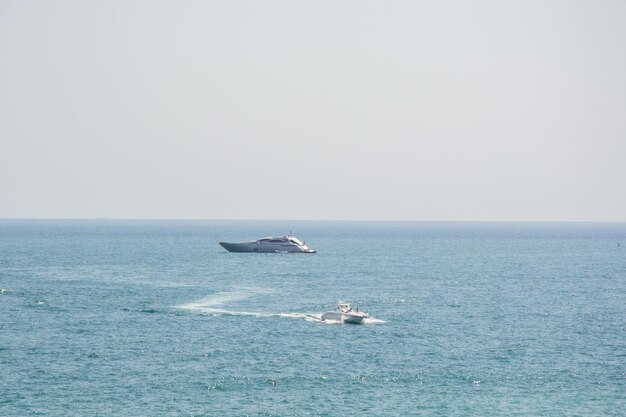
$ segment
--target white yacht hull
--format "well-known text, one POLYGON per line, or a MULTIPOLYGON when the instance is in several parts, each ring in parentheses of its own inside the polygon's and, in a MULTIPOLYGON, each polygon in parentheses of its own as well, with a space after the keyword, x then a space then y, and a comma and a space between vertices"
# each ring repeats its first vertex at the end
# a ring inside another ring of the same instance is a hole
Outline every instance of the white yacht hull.
POLYGON ((327 312, 322 315, 322 321, 338 321, 344 323, 360 324, 365 317, 365 313, 353 312, 346 313, 332 312, 327 312))
POLYGON ((245 252, 268 253, 315 253, 315 251, 298 240, 291 237, 284 237, 282 238, 266 238, 255 241, 238 242, 234 243, 224 242, 218 242, 221 246, 230 252, 245 252))

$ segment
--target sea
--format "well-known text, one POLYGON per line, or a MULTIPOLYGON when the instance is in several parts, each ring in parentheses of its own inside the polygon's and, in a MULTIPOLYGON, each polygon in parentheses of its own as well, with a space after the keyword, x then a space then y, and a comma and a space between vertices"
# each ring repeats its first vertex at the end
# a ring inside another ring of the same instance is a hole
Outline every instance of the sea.
POLYGON ((0 220, 0 416, 607 416, 626 416, 626 223, 249 221, 97 220, 0 220), (314 254, 228 253, 217 242, 248 240, 291 232, 318 252, 314 254), (338 300, 349 301, 370 315, 363 325, 321 321, 321 314, 334 308, 338 300))

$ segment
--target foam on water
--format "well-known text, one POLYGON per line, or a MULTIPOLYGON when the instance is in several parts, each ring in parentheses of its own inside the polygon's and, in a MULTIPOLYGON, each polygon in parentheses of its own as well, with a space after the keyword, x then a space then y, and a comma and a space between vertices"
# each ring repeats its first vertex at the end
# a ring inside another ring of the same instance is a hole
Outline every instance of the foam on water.
POLYGON ((321 314, 301 313, 279 313, 243 311, 227 309, 223 307, 227 302, 238 301, 248 298, 251 294, 243 292, 220 292, 202 299, 174 307, 181 309, 196 312, 203 314, 233 316, 264 317, 271 317, 292 318, 303 319, 313 321, 321 321, 321 314))
POLYGON ((381 319, 377 319, 373 317, 368 317, 363 320, 363 324, 384 324, 388 323, 386 321, 381 319))
POLYGON ((321 314, 317 313, 280 313, 272 315, 277 317, 286 318, 303 319, 307 321, 319 322, 322 321, 321 316, 321 314))
POLYGON ((260 314, 258 313, 239 311, 233 311, 220 308, 224 305, 231 302, 240 301, 251 297, 257 294, 261 294, 268 293, 268 290, 261 288, 251 288, 247 287, 231 291, 222 291, 208 296, 199 300, 184 304, 174 307, 180 309, 210 314, 220 314, 235 315, 254 316, 260 314))

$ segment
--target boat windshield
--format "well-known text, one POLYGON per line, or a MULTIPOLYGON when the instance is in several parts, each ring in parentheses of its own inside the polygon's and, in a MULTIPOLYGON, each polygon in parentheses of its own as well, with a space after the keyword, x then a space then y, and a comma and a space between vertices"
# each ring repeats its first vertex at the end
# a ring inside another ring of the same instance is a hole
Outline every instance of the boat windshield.
POLYGON ((290 242, 295 244, 299 246, 303 246, 305 244, 297 239, 298 238, 290 237, 288 238, 290 242))

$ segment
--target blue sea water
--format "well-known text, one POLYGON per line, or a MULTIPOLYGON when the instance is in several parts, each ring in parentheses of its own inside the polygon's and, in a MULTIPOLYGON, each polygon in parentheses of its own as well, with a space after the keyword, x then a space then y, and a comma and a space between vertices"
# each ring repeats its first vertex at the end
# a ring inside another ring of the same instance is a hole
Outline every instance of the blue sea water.
POLYGON ((626 223, 488 223, 229 221, 0 220, 0 416, 54 415, 64 416, 624 416, 626 408, 626 223), (319 252, 315 254, 229 254, 217 244, 217 240, 244 240, 291 231, 319 252), (369 312, 371 318, 366 325, 327 324, 317 319, 341 298, 369 312))

